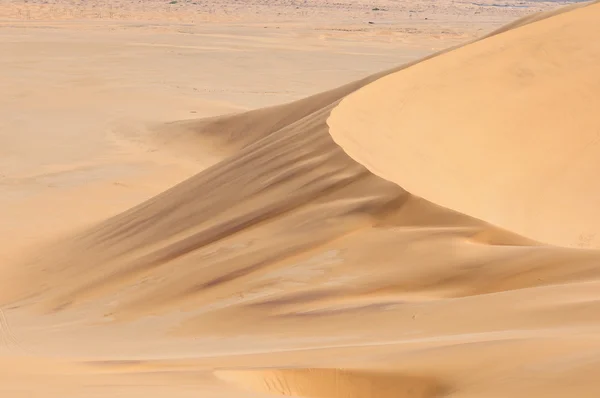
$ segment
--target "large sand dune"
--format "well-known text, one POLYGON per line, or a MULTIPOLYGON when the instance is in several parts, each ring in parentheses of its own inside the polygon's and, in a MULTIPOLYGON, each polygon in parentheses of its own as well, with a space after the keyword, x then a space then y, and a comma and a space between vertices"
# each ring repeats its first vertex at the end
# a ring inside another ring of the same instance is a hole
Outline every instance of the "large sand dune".
POLYGON ((600 35, 600 7, 594 4, 489 38, 386 77, 350 96, 333 113, 330 123, 335 140, 352 156, 378 174, 399 184, 409 191, 438 203, 545 242, 566 246, 599 247, 600 189, 592 182, 598 173, 600 151, 597 116, 600 99, 596 93, 600 88, 597 67, 600 63, 600 44, 590 38, 600 35))
POLYGON ((594 143, 595 72, 600 4, 520 21, 484 39, 294 103, 227 116, 165 124, 153 137, 190 156, 215 156, 212 166, 130 210, 46 244, 4 271, 5 285, 0 293, 0 392, 14 397, 166 397, 264 397, 276 395, 322 398, 404 398, 597 397, 600 393, 599 287, 600 255, 597 251, 546 244, 572 245, 574 235, 595 233, 594 143), (590 158, 578 157, 584 167, 572 163, 559 180, 547 174, 566 162, 586 143, 590 158), (538 212, 544 223, 523 217, 523 208, 538 212), (538 190, 551 184, 555 192, 540 194, 538 190), (567 178, 571 170, 580 172, 581 180, 567 178), (514 69, 530 72, 515 78, 514 69))

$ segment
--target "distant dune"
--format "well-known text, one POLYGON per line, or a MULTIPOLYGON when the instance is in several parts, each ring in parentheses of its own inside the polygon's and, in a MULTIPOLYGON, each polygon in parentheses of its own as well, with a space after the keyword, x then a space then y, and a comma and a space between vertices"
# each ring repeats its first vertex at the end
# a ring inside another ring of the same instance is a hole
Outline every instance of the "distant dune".
MULTIPOLYGON (((24 377, 28 361, 73 383, 118 383, 148 376, 173 387, 168 396, 265 397, 271 394, 320 398, 354 398, 597 397, 600 393, 598 328, 600 255, 597 251, 565 246, 596 246, 599 191, 594 183, 598 168, 598 85, 600 4, 524 19, 473 43, 289 104, 205 120, 170 123, 157 133, 177 137, 191 154, 194 146, 219 156, 218 163, 165 192, 125 212, 31 254, 12 272, 10 285, 0 295, 20 326, 9 329, 7 320, 0 324, 5 346, 35 352, 15 367, 0 359, 0 371, 24 377), (29 335, 30 347, 18 336, 29 335)), ((149 386, 149 396, 164 396, 149 386)), ((37 369, 33 377, 51 374, 37 369)))

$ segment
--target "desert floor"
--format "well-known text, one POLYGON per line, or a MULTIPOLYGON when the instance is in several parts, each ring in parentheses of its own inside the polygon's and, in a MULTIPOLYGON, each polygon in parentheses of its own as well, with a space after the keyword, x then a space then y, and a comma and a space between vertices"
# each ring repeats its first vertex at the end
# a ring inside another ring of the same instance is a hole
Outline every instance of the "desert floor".
POLYGON ((324 398, 405 398, 596 397, 600 394, 598 300, 600 229, 593 175, 598 171, 597 72, 600 7, 596 4, 554 15, 558 2, 299 2, 81 2, 55 1, 0 2, 0 396, 5 397, 265 397, 279 395, 324 398), (548 11, 549 19, 526 20, 486 39, 477 40, 519 18, 548 11), (438 51, 471 43, 409 67, 402 67, 438 51))

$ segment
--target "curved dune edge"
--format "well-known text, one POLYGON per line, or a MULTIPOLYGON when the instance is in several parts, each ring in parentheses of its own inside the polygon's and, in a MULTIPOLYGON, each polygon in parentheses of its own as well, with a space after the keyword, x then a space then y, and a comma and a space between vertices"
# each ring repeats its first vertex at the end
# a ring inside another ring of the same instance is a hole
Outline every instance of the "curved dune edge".
POLYGON ((597 110, 600 106, 600 79, 597 70, 600 59, 600 44, 591 38, 600 36, 600 3, 583 6, 571 7, 543 18, 532 17, 516 23, 492 36, 430 59, 384 77, 347 96, 332 112, 328 122, 333 138, 347 153, 374 173, 401 186, 409 192, 434 202, 537 240, 562 246, 600 248, 600 189, 593 182, 600 171, 597 110))
POLYGON ((340 87, 289 103, 239 113, 200 119, 181 120, 154 127, 153 139, 164 146, 172 146, 175 150, 184 152, 193 157, 205 157, 207 152, 211 155, 218 155, 223 159, 283 128, 296 122, 321 109, 337 103, 351 93, 383 77, 453 50, 504 32, 585 6, 585 3, 576 3, 553 11, 534 14, 521 18, 482 37, 460 45, 439 51, 424 58, 387 70, 366 77, 360 80, 348 83, 340 87))
POLYGON ((442 396, 446 389, 441 383, 432 378, 362 371, 335 369, 265 369, 267 370, 235 371, 220 371, 214 372, 219 378, 251 390, 287 396, 299 396, 313 398, 419 398, 433 398, 442 396))

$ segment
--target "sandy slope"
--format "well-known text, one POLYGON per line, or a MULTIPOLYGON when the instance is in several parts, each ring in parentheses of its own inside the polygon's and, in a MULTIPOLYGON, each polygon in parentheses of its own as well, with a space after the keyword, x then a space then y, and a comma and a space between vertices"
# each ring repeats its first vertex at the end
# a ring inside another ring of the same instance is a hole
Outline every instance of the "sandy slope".
POLYGON ((330 123, 334 137, 352 156, 378 174, 395 182, 415 194, 544 242, 568 246, 600 248, 600 211, 597 204, 600 200, 600 189, 592 182, 598 173, 600 143, 596 110, 600 104, 597 66, 600 62, 600 44, 589 39, 600 35, 600 6, 592 5, 526 26, 469 46, 384 78, 347 98, 333 114, 330 123), (375 130, 378 134, 364 135, 367 129, 375 130))
MULTIPOLYGON (((212 148, 222 160, 191 178, 125 212, 26 255, 3 276, 8 282, 0 293, 0 350, 0 391, 10 397, 164 397, 265 397, 271 394, 322 398, 403 397, 596 397, 600 394, 598 304, 599 255, 596 251, 545 245, 415 196, 410 183, 392 174, 427 165, 390 157, 403 148, 398 137, 390 146, 377 137, 406 121, 389 114, 404 76, 428 68, 443 70, 464 52, 487 53, 499 67, 509 61, 494 52, 497 41, 507 43, 508 51, 525 51, 530 43, 556 44, 549 32, 560 24, 571 45, 554 56, 568 59, 572 48, 589 61, 597 45, 583 33, 593 31, 598 4, 511 29, 414 65, 381 74, 294 103, 211 119, 168 124, 155 138, 178 137, 187 147, 212 148), (389 178, 393 183, 370 172, 361 162, 389 178)), ((465 93, 447 83, 458 107, 465 93)), ((477 78, 478 62, 460 64, 477 78)), ((415 192, 437 177, 423 175, 415 192)), ((428 100, 447 99, 441 90, 430 95, 428 100)), ((540 81, 536 92, 555 82, 540 81)), ((554 220, 545 228, 561 231, 554 220)), ((495 204, 505 194, 496 189, 495 204)), ((564 212, 569 221, 580 213, 564 212)), ((438 148, 432 136, 429 148, 438 148)))

